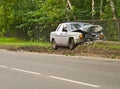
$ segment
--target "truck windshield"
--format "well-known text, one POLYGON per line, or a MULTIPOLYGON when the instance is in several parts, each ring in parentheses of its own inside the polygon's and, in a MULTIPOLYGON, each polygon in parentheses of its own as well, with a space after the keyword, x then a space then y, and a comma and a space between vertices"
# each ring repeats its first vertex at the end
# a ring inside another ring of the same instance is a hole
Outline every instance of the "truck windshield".
POLYGON ((79 24, 71 24, 72 29, 73 31, 78 30, 79 30, 80 26, 79 24))

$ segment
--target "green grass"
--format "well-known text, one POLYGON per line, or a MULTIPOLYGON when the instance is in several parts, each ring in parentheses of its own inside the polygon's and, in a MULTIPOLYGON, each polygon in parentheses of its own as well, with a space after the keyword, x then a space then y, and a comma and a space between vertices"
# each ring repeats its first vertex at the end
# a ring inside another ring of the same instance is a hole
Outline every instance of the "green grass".
POLYGON ((36 46, 45 47, 49 47, 51 45, 48 43, 40 42, 26 41, 19 40, 15 38, 0 38, 0 46, 36 46))
POLYGON ((94 43, 93 46, 97 48, 107 49, 120 50, 120 44, 110 44, 106 43, 108 44, 104 43, 100 44, 98 43, 94 43))
MULTIPOLYGON (((0 46, 19 46, 17 47, 22 46, 32 46, 45 47, 50 47, 50 43, 40 42, 27 41, 19 40, 15 38, 0 38, 0 46)), ((108 44, 104 43, 94 43, 92 46, 92 47, 97 48, 103 49, 107 49, 120 50, 120 44, 110 44, 106 43, 108 44)), ((91 46, 91 45, 90 44, 90 46, 91 46)), ((88 47, 89 47, 89 46, 88 45, 88 47)))

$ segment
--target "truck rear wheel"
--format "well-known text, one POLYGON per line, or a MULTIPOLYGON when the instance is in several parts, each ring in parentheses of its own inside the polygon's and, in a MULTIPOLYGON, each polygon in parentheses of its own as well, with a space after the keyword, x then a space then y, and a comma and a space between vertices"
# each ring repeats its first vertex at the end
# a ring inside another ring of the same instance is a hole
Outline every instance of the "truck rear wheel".
POLYGON ((57 50, 58 47, 54 39, 53 38, 52 44, 52 48, 55 50, 57 50))

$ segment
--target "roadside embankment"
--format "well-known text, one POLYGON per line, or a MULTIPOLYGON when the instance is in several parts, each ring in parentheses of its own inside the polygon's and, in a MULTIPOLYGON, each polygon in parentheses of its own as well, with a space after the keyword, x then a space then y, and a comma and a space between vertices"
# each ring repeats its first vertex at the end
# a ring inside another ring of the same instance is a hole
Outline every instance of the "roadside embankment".
POLYGON ((46 46, 34 45, 30 44, 32 45, 8 45, 10 44, 4 45, 0 45, 0 49, 6 49, 12 51, 23 51, 36 52, 40 53, 53 54, 57 54, 69 56, 91 56, 98 57, 111 58, 115 58, 120 59, 120 43, 118 42, 104 42, 100 43, 98 42, 96 43, 97 42, 87 45, 89 44, 81 44, 77 46, 74 50, 69 50, 68 48, 60 47, 56 50, 53 50, 50 45, 50 44, 46 46))

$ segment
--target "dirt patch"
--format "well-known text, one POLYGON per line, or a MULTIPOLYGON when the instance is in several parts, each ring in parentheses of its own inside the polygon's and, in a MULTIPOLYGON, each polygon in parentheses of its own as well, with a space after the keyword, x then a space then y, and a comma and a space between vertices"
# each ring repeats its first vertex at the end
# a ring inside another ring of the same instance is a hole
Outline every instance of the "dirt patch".
POLYGON ((50 47, 45 47, 31 46, 18 47, 16 46, 17 47, 13 46, 0 46, 1 49, 6 49, 12 51, 23 51, 36 52, 40 53, 55 54, 60 54, 68 56, 68 55, 73 56, 77 56, 75 55, 80 56, 92 56, 97 57, 112 58, 116 58, 120 59, 120 50, 112 49, 106 48, 108 47, 104 48, 100 47, 96 47, 92 45, 81 45, 77 46, 74 50, 70 50, 67 48, 60 47, 56 50, 54 50, 50 47))

